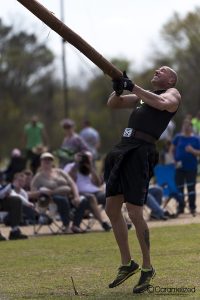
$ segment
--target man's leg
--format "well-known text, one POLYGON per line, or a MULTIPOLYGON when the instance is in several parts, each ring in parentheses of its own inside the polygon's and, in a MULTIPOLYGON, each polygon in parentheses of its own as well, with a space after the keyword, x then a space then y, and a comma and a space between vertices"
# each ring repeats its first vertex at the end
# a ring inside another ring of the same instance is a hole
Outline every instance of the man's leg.
POLYGON ((190 211, 194 217, 196 214, 196 180, 197 172, 195 171, 188 171, 190 172, 186 172, 186 180, 188 195, 189 207, 190 211))
POLYGON ((151 268, 150 253, 150 249, 149 230, 147 224, 143 217, 143 206, 139 206, 132 204, 128 203, 126 204, 129 216, 135 227, 137 236, 141 249, 143 258, 143 262, 142 267, 145 268, 151 268))
POLYGON ((155 198, 152 194, 148 193, 147 198, 146 204, 151 210, 151 216, 149 217, 157 219, 167 220, 168 218, 164 216, 164 212, 162 208, 158 203, 155 198))
POLYGON ((105 211, 109 218, 112 225, 113 230, 115 237, 117 243, 120 251, 121 257, 121 261, 123 265, 127 264, 131 259, 130 251, 128 243, 128 232, 127 225, 122 214, 121 210, 124 200, 123 196, 122 195, 118 195, 116 196, 110 197, 106 199, 106 206, 105 211))
POLYGON ((19 228, 19 226, 22 216, 22 202, 20 198, 16 196, 11 196, 2 200, 2 209, 8 211, 9 213, 10 222, 11 230, 9 237, 9 239, 13 240, 18 239, 26 239, 27 237, 26 235, 22 234, 19 228))
POLYGON ((184 213, 185 202, 184 195, 184 186, 185 176, 184 171, 177 169, 176 168, 175 179, 178 191, 179 202, 179 206, 178 206, 177 211, 178 215, 180 213, 184 213))
POLYGON ((160 206, 162 205, 163 192, 163 188, 157 185, 155 186, 149 187, 148 192, 148 193, 152 195, 160 206))
POLYGON ((127 225, 122 214, 121 210, 124 199, 122 195, 117 195, 119 196, 110 197, 106 199, 106 206, 105 210, 111 222, 113 230, 120 252, 122 265, 119 267, 117 276, 114 281, 110 284, 109 283, 109 288, 112 288, 117 286, 122 283, 127 279, 138 271, 140 270, 139 265, 132 260, 131 261, 131 256, 128 241, 128 230, 127 225))
POLYGON ((103 219, 100 209, 98 205, 97 199, 95 195, 96 194, 86 194, 86 196, 90 202, 90 206, 93 214, 96 219, 98 220, 102 227, 105 231, 109 231, 111 230, 111 226, 106 222, 103 219))
POLYGON ((141 293, 145 291, 148 287, 150 284, 151 279, 155 276, 155 271, 152 267, 150 257, 150 245, 149 230, 146 222, 143 217, 143 206, 138 206, 133 204, 127 203, 127 208, 129 215, 129 216, 135 227, 137 236, 140 246, 142 254, 143 260, 141 274, 138 284, 134 287, 133 292, 134 293, 141 293))
POLYGON ((60 195, 54 195, 53 198, 53 202, 56 203, 58 212, 59 214, 64 227, 63 231, 65 231, 67 233, 71 231, 69 231, 70 215, 70 206, 68 198, 64 196, 60 195))

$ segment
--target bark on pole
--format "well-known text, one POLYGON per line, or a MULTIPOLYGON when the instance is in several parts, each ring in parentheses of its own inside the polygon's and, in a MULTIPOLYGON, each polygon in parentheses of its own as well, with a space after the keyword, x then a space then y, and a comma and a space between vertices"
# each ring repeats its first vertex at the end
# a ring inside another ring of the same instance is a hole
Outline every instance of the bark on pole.
POLYGON ((25 7, 43 22, 60 35, 63 39, 71 44, 81 52, 105 73, 105 74, 109 75, 112 79, 116 79, 122 77, 122 72, 111 63, 107 60, 90 45, 82 38, 78 34, 73 31, 60 20, 54 16, 52 12, 47 9, 36 0, 16 0, 20 3, 25 7))

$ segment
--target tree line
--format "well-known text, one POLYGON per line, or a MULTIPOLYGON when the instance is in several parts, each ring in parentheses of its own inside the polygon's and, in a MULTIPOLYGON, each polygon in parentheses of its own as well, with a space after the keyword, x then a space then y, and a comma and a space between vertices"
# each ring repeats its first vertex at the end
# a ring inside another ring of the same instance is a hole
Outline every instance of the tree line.
MULTIPOLYGON (((37 37, 34 33, 30 34, 23 30, 18 31, 11 25, 6 25, 0 19, 0 101, 1 105, 0 114, 0 127, 1 145, 0 156, 5 158, 14 146, 23 149, 22 136, 24 124, 34 115, 38 115, 45 125, 49 137, 52 150, 59 148, 63 135, 59 121, 65 117, 73 118, 77 124, 77 130, 80 130, 82 119, 89 119, 95 128, 99 130, 102 140, 101 153, 106 152, 113 144, 117 142, 121 133, 127 122, 130 111, 111 111, 106 106, 107 99, 112 90, 111 80, 99 70, 95 69, 95 74, 85 88, 78 86, 68 87, 68 100, 69 112, 67 117, 63 115, 64 109, 62 83, 56 76, 55 55, 47 45, 39 42, 37 37)), ((126 70, 130 78, 147 89, 151 88, 150 83, 154 70, 163 65, 168 65, 176 69, 179 76, 178 88, 182 95, 183 102, 175 120, 178 130, 184 116, 189 113, 193 115, 200 109, 200 87, 199 83, 200 73, 200 7, 181 18, 176 12, 162 28, 160 38, 162 49, 155 47, 150 50, 146 68, 136 73, 133 69, 130 61, 119 58, 113 58, 112 63, 122 70, 126 70)))

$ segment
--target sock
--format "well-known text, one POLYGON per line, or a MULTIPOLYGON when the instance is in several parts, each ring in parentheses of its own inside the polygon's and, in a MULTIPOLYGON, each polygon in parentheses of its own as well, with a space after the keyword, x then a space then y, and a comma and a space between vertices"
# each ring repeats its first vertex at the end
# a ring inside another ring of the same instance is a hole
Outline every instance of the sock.
POLYGON ((123 266, 131 266, 131 259, 127 264, 123 264, 123 266))

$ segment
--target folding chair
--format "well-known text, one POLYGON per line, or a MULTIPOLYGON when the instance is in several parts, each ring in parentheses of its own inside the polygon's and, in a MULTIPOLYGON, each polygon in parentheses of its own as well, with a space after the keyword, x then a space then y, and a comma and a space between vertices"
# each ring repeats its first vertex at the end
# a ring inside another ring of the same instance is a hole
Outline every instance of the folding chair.
POLYGON ((171 199, 176 199, 176 203, 180 197, 178 189, 176 185, 175 178, 175 168, 174 164, 169 164, 165 165, 159 164, 154 168, 154 172, 156 183, 163 188, 163 195, 166 199, 164 204, 164 208, 166 207, 171 199))
POLYGON ((39 224, 36 224, 36 221, 35 224, 33 226, 33 230, 35 235, 39 233, 41 230, 43 226, 47 226, 49 230, 52 234, 55 234, 62 233, 62 227, 59 223, 56 218, 57 216, 57 209, 55 204, 50 202, 43 203, 42 206, 40 201, 38 201, 37 204, 37 208, 39 215, 39 224))

